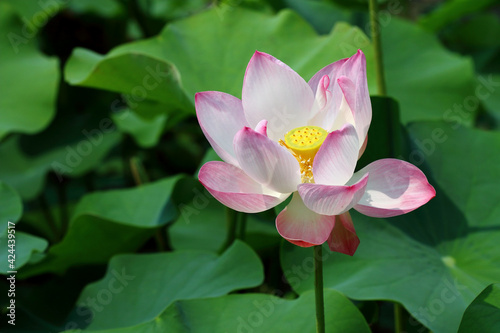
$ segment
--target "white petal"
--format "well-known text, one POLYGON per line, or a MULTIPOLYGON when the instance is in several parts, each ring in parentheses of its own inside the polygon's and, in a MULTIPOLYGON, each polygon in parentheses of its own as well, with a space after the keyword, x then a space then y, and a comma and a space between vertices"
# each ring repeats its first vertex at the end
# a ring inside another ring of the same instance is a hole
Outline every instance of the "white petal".
POLYGON ((218 161, 213 161, 203 165, 199 173, 199 180, 214 197, 223 204, 235 210, 250 213, 262 212, 277 205, 286 199, 288 195, 278 193, 268 189, 253 180, 240 169, 230 164, 218 161))
POLYGON ((329 133, 314 159, 313 166, 313 173, 315 182, 319 184, 334 185, 344 185, 352 176, 355 168, 359 152, 359 145, 356 131, 352 125, 345 125, 342 129, 329 133))
POLYGON ((267 137, 246 126, 235 135, 234 146, 238 162, 241 167, 248 175, 261 184, 274 190, 281 193, 291 193, 297 190, 297 186, 301 181, 299 163, 288 150, 278 144, 267 137))
POLYGON ((368 180, 368 174, 355 184, 346 186, 313 184, 307 183, 298 185, 298 191, 304 202, 307 207, 318 214, 327 215, 338 215, 347 211, 359 202, 365 191, 368 180))
POLYGON ((275 141, 281 139, 290 130, 307 124, 314 101, 314 95, 308 84, 295 72, 282 62, 267 54, 260 52, 256 52, 248 64, 243 84, 242 101, 245 115, 250 127, 254 128, 263 119, 268 119, 268 136, 275 141))
POLYGON ((328 239, 335 223, 335 216, 320 215, 308 209, 304 204, 299 194, 295 192, 291 201, 287 207, 281 212, 276 219, 276 227, 281 236, 294 244, 304 247, 307 247, 322 244, 328 239))
POLYGON ((228 94, 215 91, 199 92, 195 96, 195 103, 198 120, 201 128, 207 139, 218 155, 225 161, 234 165, 238 165, 233 147, 233 142, 235 134, 242 128, 248 124, 244 115, 241 100, 228 94))
POLYGON ((425 175, 415 166, 405 161, 394 159, 381 159, 370 164, 355 174, 349 182, 353 182, 362 177, 367 173, 370 174, 365 194, 353 208, 366 215, 374 217, 388 217, 395 216, 407 213, 421 206, 434 197, 436 193, 433 187, 429 184, 425 175))

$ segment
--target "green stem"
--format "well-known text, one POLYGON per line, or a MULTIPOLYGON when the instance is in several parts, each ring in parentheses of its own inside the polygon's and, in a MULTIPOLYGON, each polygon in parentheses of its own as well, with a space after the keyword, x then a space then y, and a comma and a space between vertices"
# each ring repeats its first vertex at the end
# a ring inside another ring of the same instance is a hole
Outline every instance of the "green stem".
MULTIPOLYGON (((136 186, 139 186, 149 182, 149 178, 147 173, 140 159, 136 157, 130 157, 129 162, 130 170, 136 186)), ((158 251, 163 252, 168 251, 170 247, 169 242, 168 235, 167 226, 162 226, 157 228, 155 234, 155 239, 158 251)))
POLYGON ((378 92, 379 95, 383 96, 387 95, 385 83, 385 79, 383 67, 383 62, 381 40, 379 25, 377 21, 378 8, 378 4, 377 0, 369 0, 370 23, 371 27, 371 35, 373 43, 374 49, 374 55, 376 76, 378 92))
POLYGON ((220 250, 219 253, 223 253, 226 249, 230 247, 236 238, 237 221, 238 213, 235 211, 229 208, 228 207, 226 211, 227 223, 227 233, 226 240, 224 244, 220 250))
POLYGON ((402 306, 398 303, 394 303, 394 319, 395 333, 399 333, 404 331, 403 324, 403 310, 402 306))
MULTIPOLYGON (((371 33, 374 49, 374 54, 376 77, 378 92, 379 95, 386 96, 387 94, 383 64, 383 60, 381 40, 380 27, 377 21, 378 9, 378 4, 377 0, 369 0, 369 9, 370 17, 371 33)), ((395 332, 398 333, 403 331, 402 309, 400 304, 394 302, 394 308, 395 332)), ((388 134, 390 138, 394 138, 395 128, 396 125, 392 124, 392 119, 389 112, 389 127, 388 125, 389 132, 388 134)), ((395 149, 393 144, 391 147, 391 156, 395 156, 395 149)), ((394 142, 398 140, 393 140, 394 142)))
POLYGON ((244 240, 245 238, 246 230, 247 214, 245 213, 238 213, 239 217, 238 234, 237 238, 241 240, 244 240))
POLYGON ((153 34, 149 27, 147 23, 148 19, 146 15, 143 12, 137 0, 131 0, 130 3, 130 10, 137 23, 141 30, 145 38, 151 37, 154 35, 153 34))
POLYGON ((156 230, 155 237, 155 239, 157 246, 159 252, 164 252, 169 250, 169 242, 167 236, 167 228, 166 226, 162 226, 156 230))
POLYGON ((135 183, 138 186, 149 182, 149 178, 139 158, 135 157, 131 157, 129 161, 130 165, 130 169, 135 183))
POLYGON ((322 245, 317 245, 313 247, 314 252, 314 256, 315 284, 315 294, 316 316, 316 321, 317 333, 325 333, 325 325, 324 306, 323 283, 323 276, 322 253, 322 245))

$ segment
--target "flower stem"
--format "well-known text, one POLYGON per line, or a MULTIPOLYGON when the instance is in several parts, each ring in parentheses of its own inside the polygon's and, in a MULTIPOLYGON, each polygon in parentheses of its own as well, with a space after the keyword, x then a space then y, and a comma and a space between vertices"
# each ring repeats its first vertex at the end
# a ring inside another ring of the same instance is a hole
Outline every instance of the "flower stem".
POLYGON ((246 229, 247 214, 245 213, 238 213, 239 217, 238 234, 237 238, 243 241, 245 239, 246 229))
POLYGON ((235 211, 229 208, 228 207, 226 211, 227 221, 227 234, 226 239, 224 244, 220 250, 219 253, 223 253, 226 249, 230 247, 236 238, 238 212, 235 211))
POLYGON ((148 18, 147 17, 143 12, 143 10, 140 6, 138 0, 133 0, 129 2, 130 7, 130 11, 129 11, 135 19, 145 38, 151 37, 154 35, 149 28, 148 24, 147 23, 148 18))
MULTIPOLYGON (((136 157, 131 157, 129 160, 130 171, 135 182, 136 186, 140 186, 149 182, 149 177, 140 159, 136 157)), ((154 237, 155 239, 158 251, 161 252, 168 251, 170 248, 170 244, 168 234, 167 226, 165 225, 156 229, 154 237)))
POLYGON ((323 283, 322 249, 322 245, 317 245, 313 247, 314 252, 314 256, 315 284, 315 292, 316 314, 316 321, 317 333, 325 333, 325 325, 324 306, 323 283))
POLYGON ((375 68, 378 92, 379 95, 383 96, 387 95, 385 83, 385 79, 383 67, 383 62, 381 40, 379 25, 377 21, 378 8, 378 4, 377 0, 369 0, 369 9, 370 17, 371 33, 374 49, 375 68))
MULTIPOLYGON (((371 33, 374 49, 374 54, 376 77, 378 93, 381 96, 386 96, 387 94, 385 82, 385 78, 383 64, 383 60, 381 40, 380 27, 377 21, 378 9, 378 4, 377 0, 369 0, 369 12, 371 29, 371 33)), ((402 332, 403 328, 402 327, 402 309, 400 303, 394 303, 394 318, 395 332, 397 333, 402 332)), ((397 140, 394 136, 396 132, 395 125, 389 120, 388 133, 392 143, 391 148, 391 157, 395 156, 397 140)))
POLYGON ((136 157, 131 157, 129 161, 130 167, 131 172, 135 183, 138 186, 142 185, 149 182, 149 178, 140 159, 136 157))

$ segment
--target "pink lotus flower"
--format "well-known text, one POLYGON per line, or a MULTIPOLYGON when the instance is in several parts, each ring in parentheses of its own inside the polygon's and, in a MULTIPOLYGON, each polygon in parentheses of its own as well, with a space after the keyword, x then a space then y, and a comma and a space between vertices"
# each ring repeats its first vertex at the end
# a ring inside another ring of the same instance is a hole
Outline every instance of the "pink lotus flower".
POLYGON ((359 243, 349 212, 351 208, 371 217, 389 217, 407 213, 421 206, 435 196, 435 191, 421 171, 411 164, 397 159, 383 159, 374 162, 354 174, 357 161, 366 146, 367 133, 371 120, 371 107, 366 77, 366 61, 363 53, 359 51, 350 58, 337 61, 323 68, 307 83, 288 66, 270 55, 256 51, 246 69, 241 100, 229 94, 213 91, 196 93, 195 100, 197 115, 202 131, 216 152, 224 162, 212 161, 203 165, 199 173, 199 180, 218 201, 235 210, 250 213, 261 212, 276 206, 293 194, 292 200, 276 219, 277 231, 288 241, 303 247, 318 245, 327 241, 331 250, 353 255, 359 243))

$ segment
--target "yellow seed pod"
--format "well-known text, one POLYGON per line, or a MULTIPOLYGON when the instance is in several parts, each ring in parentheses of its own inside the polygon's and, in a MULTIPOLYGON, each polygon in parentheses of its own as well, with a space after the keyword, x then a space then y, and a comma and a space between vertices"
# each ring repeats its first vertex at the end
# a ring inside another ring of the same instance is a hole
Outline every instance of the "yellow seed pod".
POLYGON ((328 135, 327 131, 319 127, 315 126, 302 126, 294 129, 288 132, 285 136, 285 142, 288 148, 298 155, 304 160, 313 159, 317 152, 328 135))

